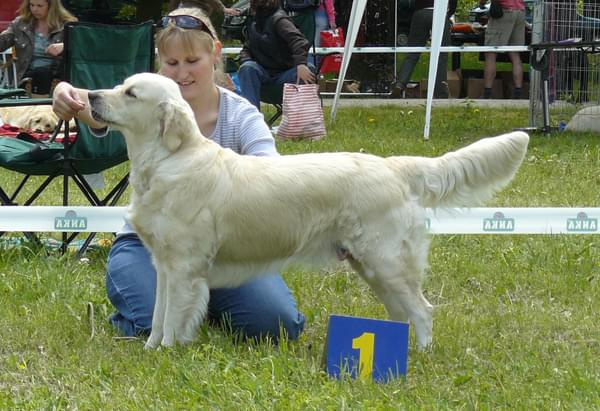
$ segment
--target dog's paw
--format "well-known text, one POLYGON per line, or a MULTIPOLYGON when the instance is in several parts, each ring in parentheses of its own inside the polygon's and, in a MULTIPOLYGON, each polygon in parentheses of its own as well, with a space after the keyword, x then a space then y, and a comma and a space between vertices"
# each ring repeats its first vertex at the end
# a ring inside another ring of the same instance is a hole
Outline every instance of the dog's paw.
POLYGON ((417 350, 420 352, 430 352, 432 348, 433 341, 431 336, 429 336, 425 341, 421 341, 417 342, 417 350))
POLYGON ((162 336, 152 332, 149 337, 144 346, 144 349, 148 350, 155 349, 160 346, 161 338, 162 336))
POLYGON ((166 335, 162 338, 161 345, 161 346, 166 347, 172 347, 175 345, 175 341, 177 341, 171 336, 169 339, 167 335, 166 335))

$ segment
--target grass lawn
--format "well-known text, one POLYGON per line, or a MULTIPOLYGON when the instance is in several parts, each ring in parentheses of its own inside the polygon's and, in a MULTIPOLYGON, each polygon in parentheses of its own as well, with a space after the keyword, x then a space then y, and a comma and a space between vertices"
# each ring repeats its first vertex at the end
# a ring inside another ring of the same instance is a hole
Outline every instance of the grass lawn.
MULTIPOLYGON (((70 253, 64 256, 23 246, 0 249, 0 409, 115 409, 259 409, 293 410, 332 409, 600 409, 600 400, 600 251, 596 235, 550 236, 504 235, 446 235, 433 237, 430 259, 430 272, 424 286, 428 298, 434 305, 434 344, 429 352, 417 353, 411 329, 408 377, 385 384, 328 378, 321 365, 328 316, 333 313, 386 319, 385 311, 364 283, 344 265, 333 265, 319 271, 302 268, 292 268, 283 273, 307 319, 306 330, 298 342, 239 344, 218 328, 203 327, 196 341, 189 346, 145 352, 142 340, 120 340, 106 320, 112 309, 105 295, 104 273, 108 247, 98 247, 82 261, 70 253), (88 303, 94 306, 92 318, 85 312, 88 303)), ((527 110, 479 109, 467 103, 457 103, 457 108, 434 108, 430 141, 422 140, 424 107, 340 108, 335 125, 328 124, 328 136, 320 142, 277 142, 281 153, 364 150, 379 155, 405 154, 435 156, 482 138, 527 125, 527 110)), ((487 205, 521 207, 600 207, 600 152, 598 136, 564 134, 533 135, 527 157, 514 182, 487 205)), ((11 173, 0 171, 0 182, 14 188, 18 181, 11 173)), ((59 204, 59 190, 57 185, 40 204, 59 204)), ((124 164, 107 174, 110 181, 126 168, 124 164)))

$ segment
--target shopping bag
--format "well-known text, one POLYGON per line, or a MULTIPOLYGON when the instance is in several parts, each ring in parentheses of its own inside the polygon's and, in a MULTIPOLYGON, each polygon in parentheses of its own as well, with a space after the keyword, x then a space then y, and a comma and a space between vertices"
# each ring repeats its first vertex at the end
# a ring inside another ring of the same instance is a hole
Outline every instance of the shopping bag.
POLYGON ((282 112, 282 120, 277 131, 277 137, 287 139, 305 139, 318 140, 325 136, 326 132, 321 102, 318 93, 318 84, 299 84, 285 83, 283 91, 282 112))
MULTIPOLYGON (((334 30, 326 30, 320 32, 321 46, 324 47, 344 47, 344 36, 342 28, 340 27, 334 30)), ((323 74, 332 73, 339 73, 342 61, 342 53, 336 53, 334 54, 323 57, 319 72, 323 74)))

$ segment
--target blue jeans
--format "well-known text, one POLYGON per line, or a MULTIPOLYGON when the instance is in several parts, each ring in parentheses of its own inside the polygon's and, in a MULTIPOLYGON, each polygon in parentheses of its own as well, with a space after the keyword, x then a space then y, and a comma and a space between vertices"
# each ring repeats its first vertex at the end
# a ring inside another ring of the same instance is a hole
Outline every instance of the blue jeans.
MULTIPOLYGON (((304 329, 305 316, 297 310, 296 303, 289 289, 279 274, 270 274, 252 280, 237 288, 225 289, 211 289, 207 321, 223 325, 245 338, 259 338, 268 336, 277 341, 280 334, 280 325, 290 340, 296 340, 304 329)), ((136 234, 129 234, 117 237, 110 251, 106 279, 108 298, 117 310, 108 320, 125 336, 146 335, 150 333, 155 300, 156 284, 156 272, 152 264, 150 254, 136 234)))
MULTIPOLYGON (((323 31, 329 30, 330 26, 327 14, 325 10, 318 8, 315 12, 314 16, 315 20, 315 34, 314 43, 315 47, 321 47, 321 40, 320 33, 323 31)), ((320 68, 320 63, 321 57, 313 53, 309 55, 309 60, 315 67, 320 68)))
POLYGON ((260 92, 263 84, 268 83, 281 85, 283 90, 283 83, 296 83, 297 79, 297 70, 295 67, 281 72, 273 72, 266 69, 255 61, 250 60, 241 64, 238 71, 238 75, 241 92, 241 96, 245 97, 248 101, 260 110, 260 92))

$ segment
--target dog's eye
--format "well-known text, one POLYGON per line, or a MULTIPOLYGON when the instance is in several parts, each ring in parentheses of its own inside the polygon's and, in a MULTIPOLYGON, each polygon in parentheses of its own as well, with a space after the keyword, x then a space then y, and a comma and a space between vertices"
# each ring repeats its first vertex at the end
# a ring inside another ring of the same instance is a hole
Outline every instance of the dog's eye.
POLYGON ((127 89, 125 92, 126 95, 130 97, 134 98, 138 97, 134 94, 136 93, 133 93, 132 89, 127 89))

